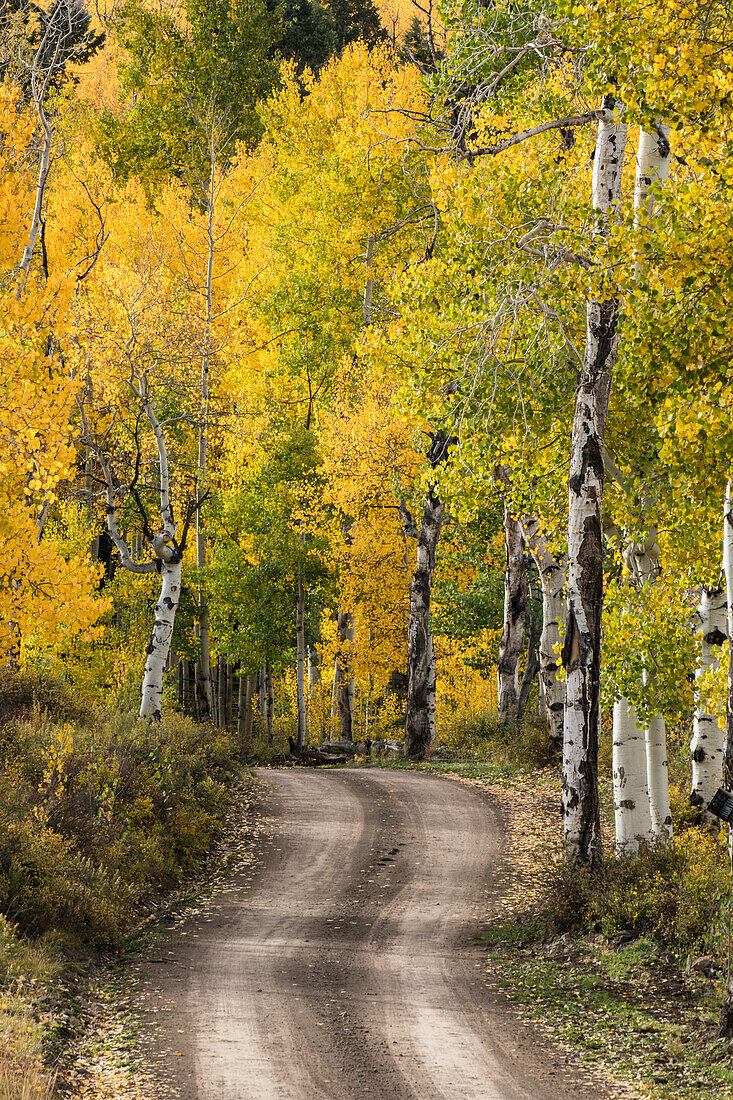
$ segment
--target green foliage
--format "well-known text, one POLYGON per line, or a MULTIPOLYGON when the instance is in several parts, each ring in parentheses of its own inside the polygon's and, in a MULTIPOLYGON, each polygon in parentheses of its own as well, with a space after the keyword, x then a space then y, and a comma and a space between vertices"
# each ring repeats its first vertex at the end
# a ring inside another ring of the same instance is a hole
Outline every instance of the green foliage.
POLYGON ((646 936, 667 947, 674 945, 683 950, 703 950, 709 946, 711 933, 718 919, 722 900, 730 894, 729 865, 724 843, 704 829, 690 828, 677 837, 674 846, 642 845, 638 855, 622 855, 606 862, 600 874, 593 877, 582 869, 564 870, 560 874, 551 906, 560 928, 582 928, 599 931, 610 938, 623 931, 646 936))
POLYGON ((521 727, 499 722, 495 714, 486 713, 467 717, 461 714, 455 716, 445 715, 440 722, 438 744, 452 751, 458 758, 484 760, 514 768, 524 768, 543 767, 550 762, 549 743, 545 719, 527 716, 521 727))
POLYGON ((339 55, 349 45, 359 40, 371 47, 386 40, 386 33, 381 24, 378 10, 373 0, 327 0, 329 10, 331 14, 335 31, 336 51, 339 55))
POLYGON ((318 504, 322 486, 321 463, 314 433, 296 425, 272 423, 257 463, 240 472, 217 518, 212 565, 206 572, 211 596, 212 626, 225 653, 254 672, 268 661, 273 668, 283 668, 295 646, 297 587, 300 578, 306 589, 306 637, 310 643, 317 638, 329 581, 328 542, 318 504))
POLYGON ((84 714, 84 721, 62 718, 68 690, 39 677, 30 692, 18 693, 18 706, 13 714, 6 713, 0 736, 0 911, 33 935, 60 928, 95 942, 113 942, 129 928, 141 900, 152 891, 172 885, 202 858, 223 822, 229 798, 228 791, 237 770, 233 737, 211 729, 204 737, 199 726, 176 714, 154 727, 129 715, 84 714), (61 701, 58 711, 42 712, 38 700, 61 701), (36 707, 28 712, 27 699, 36 707))
POLYGON ((402 39, 402 50, 406 58, 418 64, 423 72, 430 72, 434 67, 436 60, 441 61, 444 55, 437 47, 433 58, 427 34, 420 20, 416 15, 402 39))
POLYGON ((318 72, 334 52, 336 40, 332 13, 315 0, 285 0, 284 4, 278 5, 285 28, 282 36, 276 43, 277 52, 287 61, 293 62, 297 73, 302 73, 305 67, 314 73, 318 72))
POLYGON ((689 578, 666 576, 638 591, 624 578, 609 584, 604 603, 604 664, 602 686, 604 706, 621 697, 630 699, 642 720, 660 713, 670 722, 690 714, 695 706, 690 681, 699 653, 699 642, 693 627, 693 610, 689 596, 689 578))
POLYGON ((133 105, 121 119, 108 112, 100 118, 98 136, 100 150, 121 181, 137 175, 150 185, 173 174, 195 185, 209 178, 212 128, 218 132, 218 160, 228 161, 238 142, 254 145, 262 132, 256 104, 267 97, 277 80, 277 65, 271 54, 278 35, 277 18, 261 0, 185 0, 185 27, 170 10, 155 10, 138 0, 127 0, 120 14, 122 41, 131 58, 122 73, 124 90, 133 97, 133 105))

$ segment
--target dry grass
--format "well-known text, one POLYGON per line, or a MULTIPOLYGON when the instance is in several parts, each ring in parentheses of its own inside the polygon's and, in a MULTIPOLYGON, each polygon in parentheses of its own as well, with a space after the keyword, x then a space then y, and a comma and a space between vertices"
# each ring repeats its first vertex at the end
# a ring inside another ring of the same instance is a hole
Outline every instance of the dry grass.
POLYGON ((51 1079, 42 1064, 42 1043, 40 1026, 33 1018, 29 1006, 22 997, 5 993, 0 1000, 0 1100, 52 1100, 51 1079))

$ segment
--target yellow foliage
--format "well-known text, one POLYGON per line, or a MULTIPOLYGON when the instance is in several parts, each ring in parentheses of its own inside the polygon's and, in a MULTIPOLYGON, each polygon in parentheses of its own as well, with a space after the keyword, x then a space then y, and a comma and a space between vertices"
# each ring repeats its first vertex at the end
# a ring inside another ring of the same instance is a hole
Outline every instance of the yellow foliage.
POLYGON ((87 631, 97 618, 104 604, 95 597, 97 571, 78 557, 64 558, 52 541, 40 539, 40 518, 54 501, 62 484, 72 476, 75 454, 70 423, 78 387, 56 350, 68 336, 74 280, 62 271, 45 280, 32 270, 21 291, 16 269, 27 239, 36 180, 22 162, 33 121, 18 108, 13 92, 7 86, 0 89, 0 126, 6 136, 0 156, 0 309, 3 318, 0 332, 0 531, 0 658, 20 658, 19 641, 32 632, 48 641, 87 631))

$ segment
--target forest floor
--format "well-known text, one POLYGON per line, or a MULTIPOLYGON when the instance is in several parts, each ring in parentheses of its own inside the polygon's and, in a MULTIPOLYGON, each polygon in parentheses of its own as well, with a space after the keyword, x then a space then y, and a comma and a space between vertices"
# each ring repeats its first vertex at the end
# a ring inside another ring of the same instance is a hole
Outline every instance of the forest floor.
POLYGON ((317 1100, 460 1097, 464 1100, 514 1100, 634 1096, 633 1091, 603 1083, 607 1075, 583 1067, 569 1048, 558 1047, 519 1014, 486 967, 486 949, 475 937, 506 885, 501 875, 504 828, 500 811, 489 791, 407 769, 260 769, 261 801, 252 814, 260 830, 246 859, 195 912, 183 913, 109 986, 79 1062, 73 1095, 88 1100, 175 1098, 179 1100, 267 1100, 275 1097, 317 1100))

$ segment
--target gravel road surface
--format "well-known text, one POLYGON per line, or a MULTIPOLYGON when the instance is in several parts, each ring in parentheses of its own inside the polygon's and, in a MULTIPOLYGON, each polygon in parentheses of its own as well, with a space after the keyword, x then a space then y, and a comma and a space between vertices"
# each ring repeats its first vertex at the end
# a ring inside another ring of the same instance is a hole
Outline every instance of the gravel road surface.
POLYGON ((267 824, 254 869, 236 878, 199 914, 171 933, 157 960, 146 963, 139 982, 140 1003, 163 1095, 193 1100, 558 1100, 573 1097, 596 1100, 609 1094, 541 1041, 486 984, 484 953, 471 937, 491 910, 492 880, 500 860, 501 824, 484 793, 466 784, 418 772, 369 769, 323 770, 258 770, 263 783, 262 808, 267 824))

